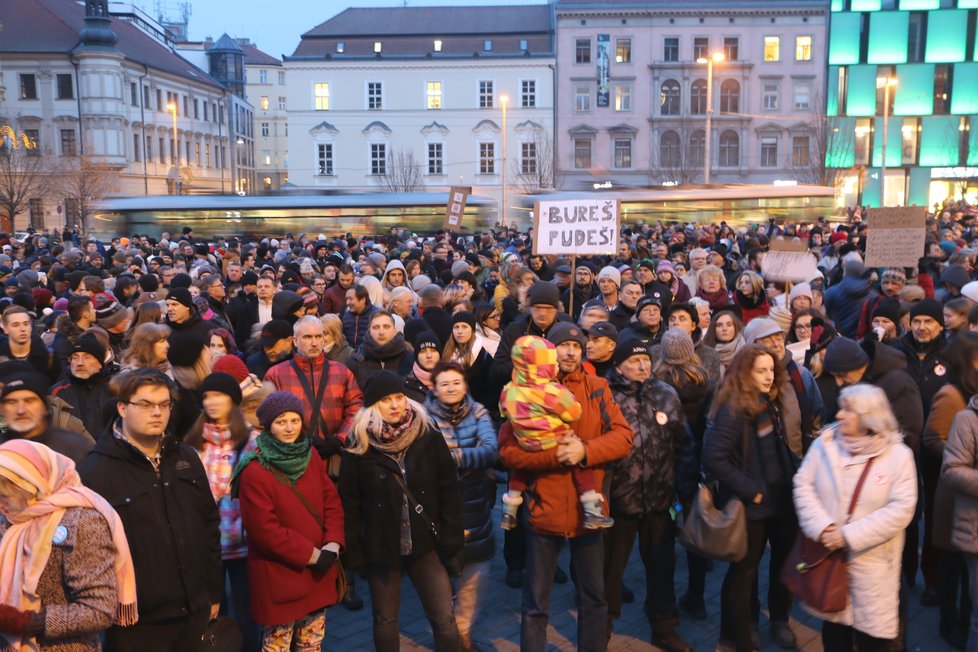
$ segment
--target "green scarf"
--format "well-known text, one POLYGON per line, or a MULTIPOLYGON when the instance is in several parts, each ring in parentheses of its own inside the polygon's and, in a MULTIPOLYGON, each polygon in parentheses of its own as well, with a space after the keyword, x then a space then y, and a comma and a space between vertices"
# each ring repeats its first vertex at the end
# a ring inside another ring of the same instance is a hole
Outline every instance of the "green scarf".
POLYGON ((312 450, 310 440, 304 436, 292 443, 285 443, 278 440, 265 430, 257 438, 255 451, 242 454, 232 474, 232 497, 237 497, 238 493, 241 473, 247 465, 256 460, 267 470, 275 469, 287 478, 294 486, 305 472, 311 459, 312 450))

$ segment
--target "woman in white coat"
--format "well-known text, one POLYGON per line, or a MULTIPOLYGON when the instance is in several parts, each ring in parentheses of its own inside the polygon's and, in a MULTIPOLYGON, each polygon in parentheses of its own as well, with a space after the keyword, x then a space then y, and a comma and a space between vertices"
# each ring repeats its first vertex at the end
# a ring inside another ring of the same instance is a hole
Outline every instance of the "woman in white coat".
POLYGON ((849 605, 844 611, 831 614, 814 613, 823 619, 822 638, 825 652, 849 652, 857 645, 860 652, 886 651, 899 633, 899 600, 901 563, 905 529, 913 517, 917 499, 917 480, 913 454, 904 443, 885 393, 877 387, 858 384, 843 389, 839 397, 838 421, 828 426, 812 445, 794 479, 794 500, 800 527, 805 535, 831 549, 847 548, 849 564, 849 605), (851 516, 847 518, 848 507, 860 475, 872 458, 873 462, 851 516))

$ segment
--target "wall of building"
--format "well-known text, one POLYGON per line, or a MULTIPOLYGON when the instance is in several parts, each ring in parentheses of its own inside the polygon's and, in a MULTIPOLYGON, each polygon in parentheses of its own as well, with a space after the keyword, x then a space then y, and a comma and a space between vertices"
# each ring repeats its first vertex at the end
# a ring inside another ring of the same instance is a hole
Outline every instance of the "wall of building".
POLYGON ((256 184, 254 188, 256 193, 277 190, 288 180, 288 129, 286 71, 280 66, 256 65, 246 64, 246 96, 254 108, 254 144, 256 184))

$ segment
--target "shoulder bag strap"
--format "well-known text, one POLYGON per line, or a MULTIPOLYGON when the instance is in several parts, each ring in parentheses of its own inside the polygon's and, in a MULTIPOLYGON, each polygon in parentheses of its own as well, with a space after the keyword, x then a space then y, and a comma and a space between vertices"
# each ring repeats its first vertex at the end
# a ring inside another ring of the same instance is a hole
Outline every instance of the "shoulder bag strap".
POLYGON ((858 480, 848 508, 847 517, 847 523, 851 517, 866 479, 876 457, 873 457, 868 460, 858 480))
POLYGON ((413 494, 407 486, 405 480, 399 470, 394 476, 408 501, 410 509, 416 513, 422 520, 428 530, 437 542, 439 538, 439 531, 436 525, 424 510, 423 506, 416 500, 413 494))
POLYGON ((323 370, 318 390, 314 393, 309 380, 304 374, 293 358, 290 363, 297 376, 307 398, 311 402, 312 410, 310 429, 310 436, 315 437, 320 437, 319 429, 321 416, 321 405, 327 383, 329 359, 324 359, 323 370))
POLYGON ((297 486, 289 481, 287 477, 278 470, 270 466, 268 468, 278 481, 290 489, 314 519, 322 530, 325 531, 325 527, 322 516, 313 507, 306 497, 298 490, 297 486))

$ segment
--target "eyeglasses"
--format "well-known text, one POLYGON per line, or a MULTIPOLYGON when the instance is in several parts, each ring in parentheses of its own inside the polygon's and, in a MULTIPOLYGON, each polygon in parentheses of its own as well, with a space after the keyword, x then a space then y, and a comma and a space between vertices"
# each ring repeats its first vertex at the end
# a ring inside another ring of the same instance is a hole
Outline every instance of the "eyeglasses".
POLYGON ((130 401, 127 403, 143 411, 151 412, 158 409, 162 412, 170 412, 173 402, 167 401, 160 403, 154 403, 147 401, 130 401))
POLYGON ((812 331, 812 327, 809 323, 808 325, 802 324, 796 324, 795 326, 795 330, 808 331, 812 331))
POLYGON ((486 318, 487 320, 492 319, 500 319, 501 315, 498 313, 490 313, 486 318))

